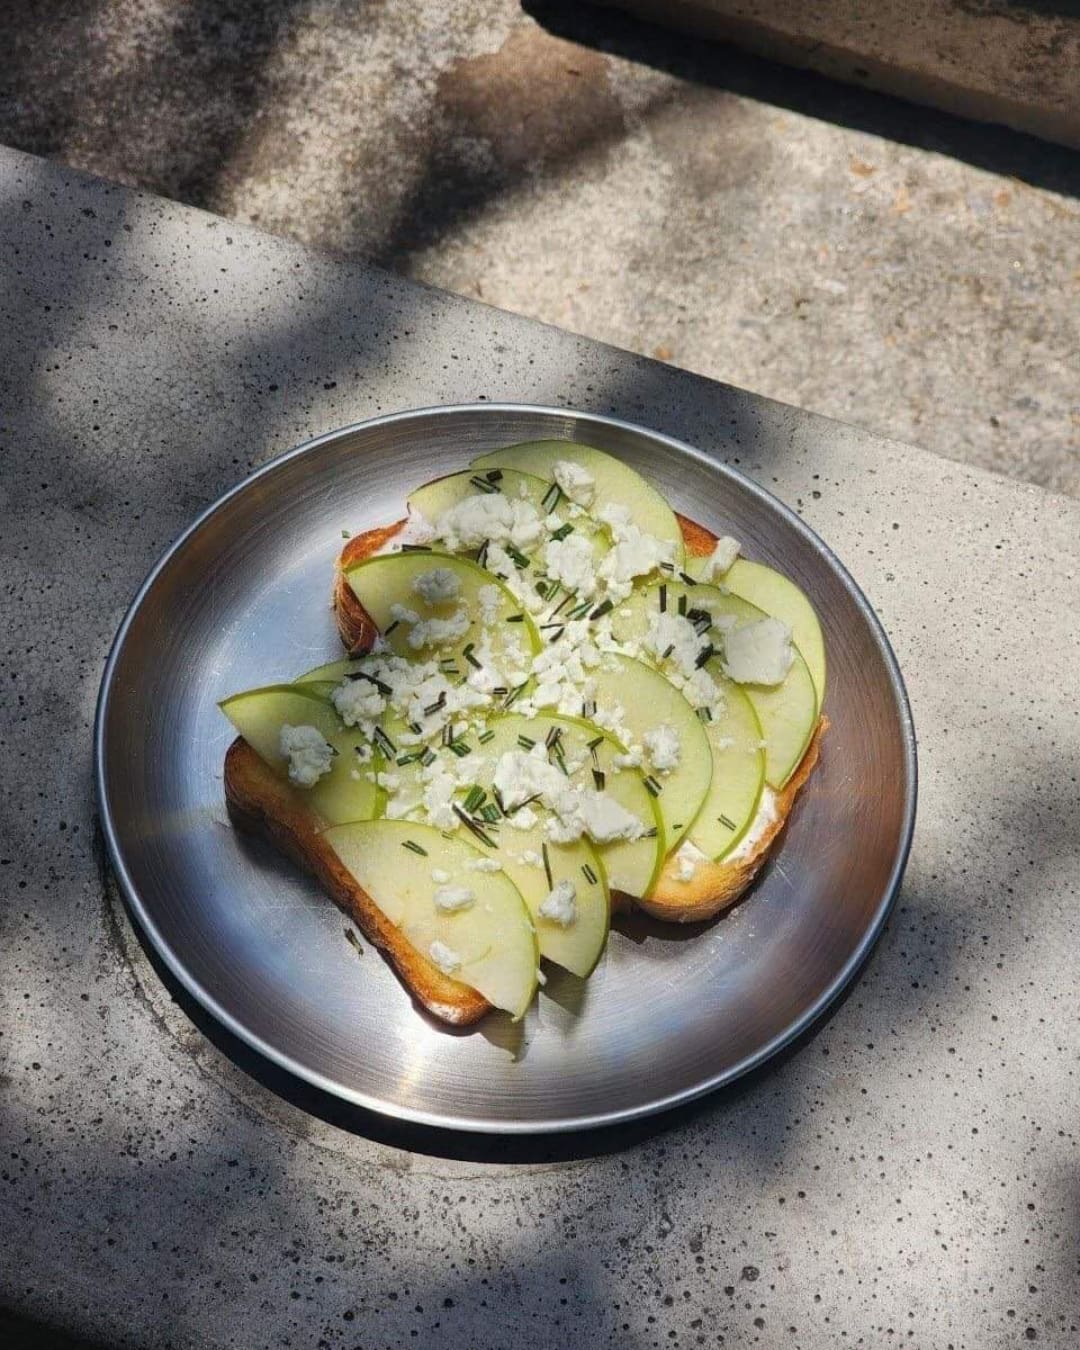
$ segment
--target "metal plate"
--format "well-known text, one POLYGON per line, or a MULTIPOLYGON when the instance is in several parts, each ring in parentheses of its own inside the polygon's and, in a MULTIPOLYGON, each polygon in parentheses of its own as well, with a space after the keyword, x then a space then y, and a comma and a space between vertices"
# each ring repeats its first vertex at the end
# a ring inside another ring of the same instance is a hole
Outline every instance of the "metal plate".
POLYGON ((120 629, 104 675, 96 731, 96 774, 105 834, 126 899, 143 932, 187 989, 227 1027, 277 1063, 334 1094, 395 1117, 477 1131, 557 1131, 622 1121, 663 1109, 726 1083, 766 1059, 808 1026, 852 977, 884 923, 905 862, 915 813, 915 755, 910 713, 895 659, 869 605, 831 553, 799 519, 755 484, 677 441, 613 419, 528 406, 486 404, 415 411, 374 420, 316 439, 269 464, 211 507, 169 551, 142 587, 120 629), (828 711, 832 721, 820 765, 798 805, 778 852, 747 899, 713 924, 684 929, 636 919, 614 932, 600 966, 586 984, 555 972, 522 1024, 493 1014, 468 1033, 446 1031, 421 1015, 373 948, 360 960, 343 936, 343 917, 318 888, 269 849, 233 832, 224 810, 221 762, 232 732, 216 701, 234 691, 292 676, 340 652, 328 601, 332 566, 343 535, 400 517, 408 488, 464 465, 476 453, 534 437, 576 439, 610 451, 650 477, 677 510, 743 541, 748 555, 777 566, 807 591, 822 619, 829 661, 828 711))

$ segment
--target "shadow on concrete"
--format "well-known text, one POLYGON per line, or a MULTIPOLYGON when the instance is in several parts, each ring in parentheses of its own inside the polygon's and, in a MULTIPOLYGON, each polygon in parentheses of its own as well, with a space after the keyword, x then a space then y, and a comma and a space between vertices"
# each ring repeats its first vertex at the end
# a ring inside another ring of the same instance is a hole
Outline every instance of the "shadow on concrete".
POLYGON ((977 122, 770 61, 729 44, 683 34, 612 9, 575 3, 571 0, 522 0, 522 8, 549 32, 576 43, 646 65, 690 83, 726 91, 890 140, 961 160, 983 169, 1059 193, 1080 197, 1080 154, 1000 125, 977 122))

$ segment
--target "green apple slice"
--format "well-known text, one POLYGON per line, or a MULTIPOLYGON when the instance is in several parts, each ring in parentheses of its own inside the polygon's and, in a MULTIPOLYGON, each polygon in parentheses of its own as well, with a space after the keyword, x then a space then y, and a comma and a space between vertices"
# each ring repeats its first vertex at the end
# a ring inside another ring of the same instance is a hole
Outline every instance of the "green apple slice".
POLYGON ((594 510, 600 504, 618 504, 628 509, 632 520, 643 533, 674 545, 676 566, 681 566, 684 556, 684 544, 681 530, 674 513, 659 492, 624 462, 598 449, 572 442, 547 440, 523 443, 480 456, 472 462, 472 467, 482 472, 492 468, 517 469, 543 479, 547 485, 553 481, 554 466, 561 461, 575 463, 593 478, 594 494, 586 509, 594 510))
POLYGON ((496 576, 465 558, 422 548, 404 552, 381 555, 363 561, 347 571, 346 580, 394 653, 412 660, 437 660, 463 674, 467 672, 466 653, 490 643, 494 663, 516 669, 527 666, 529 657, 541 647, 533 620, 510 591, 496 576), (430 604, 416 588, 423 585, 422 577, 437 570, 449 572, 456 580, 456 593, 452 599, 430 604), (424 634, 434 626, 450 625, 450 635, 424 641, 424 634), (496 592, 498 602, 485 609, 480 596, 496 592), (416 615, 415 621, 402 615, 416 615))
POLYGON ((455 979, 477 990, 494 1006, 509 1012, 516 1021, 524 1014, 536 990, 539 955, 534 925, 519 891, 506 874, 472 871, 468 865, 484 855, 464 839, 415 822, 379 820, 333 826, 323 834, 353 877, 393 924, 397 925, 411 945, 455 979), (467 907, 451 911, 440 909, 436 896, 447 883, 435 879, 449 874, 455 886, 473 892, 467 907))
POLYGON ((335 751, 331 770, 310 787, 295 786, 311 809, 326 822, 333 823, 374 818, 382 809, 384 793, 376 786, 375 775, 382 766, 378 753, 363 745, 360 755, 356 754, 360 739, 358 731, 344 727, 327 695, 331 685, 302 686, 276 685, 237 694, 219 703, 222 710, 260 757, 281 777, 288 777, 288 761, 279 748, 282 726, 314 726, 335 751))
POLYGON ((363 668, 362 659, 342 658, 320 665, 296 677, 292 684, 327 683, 333 685, 339 684, 347 675, 363 668))
POLYGON ((551 507, 544 499, 551 485, 540 477, 513 469, 494 468, 480 472, 472 469, 448 475, 425 484, 409 494, 408 503, 410 513, 419 515, 430 524, 435 524, 444 512, 462 501, 479 493, 490 494, 498 492, 511 499, 528 501, 542 515, 547 514, 551 507))
MULTIPOLYGON (((760 724, 765 746, 765 781, 777 791, 781 790, 802 759, 818 721, 819 709, 817 691, 807 664, 797 646, 793 646, 793 659, 791 667, 782 683, 775 686, 748 684, 739 686, 752 704, 760 724)), ((715 617, 728 616, 740 627, 767 617, 761 609, 740 597, 709 586, 699 585, 693 589, 693 605, 708 609, 715 617)), ((715 660, 707 666, 715 679, 722 670, 721 663, 715 660)))
MULTIPOLYGON (((807 665, 796 645, 793 649, 793 663, 783 683, 775 687, 748 684, 739 686, 754 707, 765 743, 765 779, 774 790, 782 788, 803 756, 818 720, 818 696, 807 665)), ((659 608, 704 622, 706 612, 723 628, 725 620, 741 627, 767 617, 759 607, 721 588, 702 583, 689 583, 673 580, 640 588, 611 614, 611 631, 616 640, 635 648, 648 629, 650 617, 659 608)), ((722 665, 714 659, 706 667, 714 680, 722 676, 722 665)))
MULTIPOLYGON (((584 979, 592 972, 607 942, 610 908, 605 869, 596 847, 586 838, 558 845, 547 838, 545 827, 552 813, 534 802, 529 810, 500 814, 493 823, 485 821, 483 827, 499 844, 494 856, 520 891, 534 920, 541 955, 584 979), (560 881, 573 886, 576 917, 566 926, 541 914, 541 906, 560 881)), ((477 769, 472 783, 463 790, 475 816, 494 800, 493 783, 495 769, 503 753, 532 749, 556 729, 574 754, 575 737, 582 742, 580 754, 588 762, 583 733, 571 722, 554 716, 530 718, 512 714, 492 719, 480 753, 462 762, 477 769)))
POLYGON ((766 760, 761 726, 750 699, 740 687, 713 668, 711 673, 723 695, 723 710, 705 724, 712 756, 712 779, 708 793, 690 829, 689 838, 708 858, 719 860, 735 848, 749 829, 758 811, 765 781, 766 760))
POLYGON ((781 573, 763 564, 739 558, 723 576, 722 587, 752 603, 767 614, 780 619, 791 628, 794 642, 807 664, 817 693, 819 710, 824 696, 826 684, 826 656, 821 626, 813 607, 803 591, 781 573))
POLYGON ((687 699, 656 669, 638 660, 609 652, 595 672, 595 699, 599 721, 614 728, 634 749, 646 747, 646 736, 664 725, 673 731, 679 747, 677 766, 663 773, 650 765, 648 754, 643 751, 642 761, 646 784, 655 797, 664 827, 667 849, 674 849, 689 830, 709 790, 713 771, 711 750, 705 728, 687 699))

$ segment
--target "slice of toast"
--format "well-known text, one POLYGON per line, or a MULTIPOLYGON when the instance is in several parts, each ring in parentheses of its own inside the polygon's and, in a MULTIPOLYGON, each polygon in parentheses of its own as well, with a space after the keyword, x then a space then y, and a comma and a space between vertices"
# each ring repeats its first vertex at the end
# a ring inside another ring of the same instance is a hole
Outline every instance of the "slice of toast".
POLYGON ((237 737, 227 750, 224 775, 226 797, 231 819, 241 829, 263 835, 289 857, 312 873, 336 904, 355 923, 369 941, 382 950, 415 1000, 438 1020, 454 1025, 468 1025, 483 1016, 491 1006, 483 996, 463 983, 450 979, 408 941, 346 869, 322 834, 323 823, 312 812, 299 792, 274 773, 242 737, 237 737))
MULTIPOLYGON (((409 943, 347 871, 322 835, 322 823, 297 791, 275 774, 240 736, 228 749, 225 764, 225 790, 231 816, 237 827, 264 835, 288 856, 312 873, 339 907, 386 956, 415 1000, 436 1018, 453 1025, 470 1025, 490 1010, 490 1004, 476 991, 444 974, 409 943)), ((746 890, 765 861, 790 814, 795 799, 815 767, 828 721, 822 716, 798 768, 774 803, 775 817, 748 852, 734 861, 701 862, 689 882, 678 881, 675 859, 669 857, 650 898, 612 896, 618 908, 628 900, 656 917, 676 923, 706 920, 735 902, 746 890)), ((377 553, 405 527, 407 521, 403 520, 353 536, 342 549, 335 568, 333 600, 338 630, 347 653, 358 656, 372 648, 378 629, 346 581, 346 569, 377 553)), ((688 553, 698 557, 711 553, 717 537, 703 526, 678 515, 688 553)))

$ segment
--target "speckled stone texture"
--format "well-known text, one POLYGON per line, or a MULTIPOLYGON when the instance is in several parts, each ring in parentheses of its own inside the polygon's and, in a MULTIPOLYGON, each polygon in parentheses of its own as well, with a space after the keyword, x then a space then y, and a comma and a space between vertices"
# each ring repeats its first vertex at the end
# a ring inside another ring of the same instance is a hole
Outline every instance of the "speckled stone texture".
MULTIPOLYGON (((5 58, 0 65, 0 140, 345 255, 367 257, 419 279, 983 466, 1080 496, 1080 400, 1076 378, 1080 289, 1080 159, 1059 147, 806 75, 580 3, 418 0, 270 0, 243 6, 212 0, 87 0, 65 4, 3 5, 5 58)), ((1054 31, 1056 5, 1040 4, 1045 18, 1025 31, 1054 31)), ((1003 9, 995 0, 977 0, 961 10, 1003 9)))
POLYGON ((88 180, 13 152, 0 152, 0 454, 3 460, 2 854, 0 868, 0 1303, 113 1346, 152 1347, 671 1346, 1073 1347, 1078 1333, 1077 1001, 1080 717, 1077 700, 1080 505, 503 313, 323 258, 232 223, 88 180), (528 1144, 396 1129, 282 1079, 173 997, 132 936, 103 869, 90 782, 90 725, 110 636, 146 569, 195 513, 254 465, 312 434, 380 411, 478 397, 542 401, 620 413, 709 448, 782 495, 835 547, 879 610, 907 675, 920 741, 922 793, 914 851, 895 915, 865 973, 827 1022, 771 1069, 688 1110, 624 1132, 528 1144))

